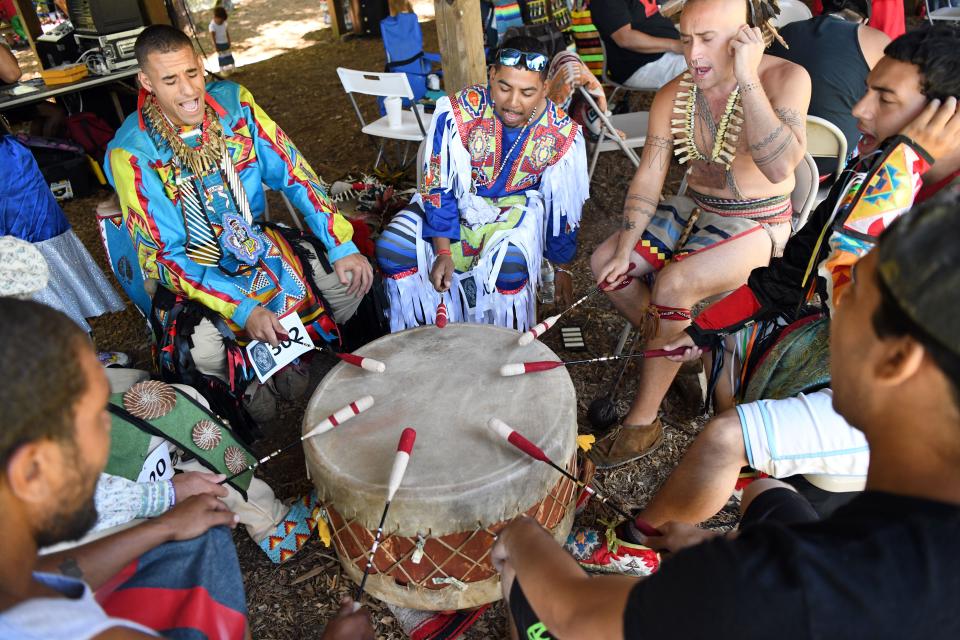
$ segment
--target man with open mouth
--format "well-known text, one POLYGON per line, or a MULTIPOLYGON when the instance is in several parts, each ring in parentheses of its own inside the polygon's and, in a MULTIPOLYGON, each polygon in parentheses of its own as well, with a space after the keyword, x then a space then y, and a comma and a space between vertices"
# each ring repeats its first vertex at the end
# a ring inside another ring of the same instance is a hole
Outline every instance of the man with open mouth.
MULTIPOLYGON (((631 181, 624 206, 622 228, 598 247, 590 261, 598 284, 619 282, 625 275, 636 276, 631 285, 608 294, 615 307, 635 326, 641 328, 646 348, 660 348, 689 324, 694 303, 741 286, 753 268, 767 264, 772 255, 778 255, 790 233, 793 210, 790 196, 795 186, 794 171, 805 155, 805 119, 811 92, 810 78, 802 67, 763 53, 777 34, 770 21, 779 11, 774 0, 688 0, 681 13, 680 32, 688 70, 663 87, 656 95, 650 112, 648 132, 640 166, 631 181), (660 199, 672 155, 689 168, 686 176, 689 198, 660 199), (644 284, 642 276, 655 277, 652 287, 644 284)), ((642 386, 621 426, 595 446, 594 459, 600 467, 614 467, 650 454, 663 442, 663 429, 658 417, 658 408, 680 365, 661 358, 641 361, 642 386)))
POLYGON ((142 309, 157 329, 161 369, 203 390, 218 410, 235 405, 240 394, 255 421, 268 422, 277 411, 274 391, 288 401, 307 388, 303 370, 288 366, 263 385, 250 381, 253 373, 240 346, 256 339, 275 347, 288 336, 279 319, 296 312, 315 343, 326 342, 351 350, 377 334, 360 325, 370 316, 373 267, 353 242, 353 227, 328 198, 317 175, 282 129, 260 108, 249 91, 234 82, 218 81, 206 84, 204 66, 185 33, 165 25, 153 25, 139 35, 135 47, 140 69, 141 93, 137 112, 128 117, 109 146, 106 172, 119 197, 122 218, 145 278, 157 285, 149 309, 142 309), (266 203, 264 185, 282 192, 301 213, 310 230, 305 233, 264 222, 266 203))
MULTIPOLYGON (((423 158, 423 183, 408 207, 396 215, 377 241, 377 256, 389 293, 391 331, 435 322, 439 305, 445 304, 450 322, 485 323, 527 331, 535 321, 535 294, 544 260, 563 265, 574 259, 581 210, 589 191, 585 147, 580 125, 548 98, 546 80, 550 61, 542 45, 534 37, 518 36, 504 40, 489 70, 488 84, 469 86, 439 100, 427 136, 423 158)), ((570 272, 558 267, 555 282, 558 305, 569 303, 573 292, 570 272)))

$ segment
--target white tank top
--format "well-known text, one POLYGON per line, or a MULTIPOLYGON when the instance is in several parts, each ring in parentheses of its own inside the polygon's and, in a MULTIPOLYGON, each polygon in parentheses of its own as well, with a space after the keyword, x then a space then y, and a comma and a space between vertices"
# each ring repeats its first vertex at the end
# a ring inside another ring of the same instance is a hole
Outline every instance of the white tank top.
POLYGON ((60 575, 37 572, 33 574, 36 581, 62 594, 62 598, 37 598, 26 601, 0 613, 0 640, 27 640, 57 638, 69 638, 73 640, 86 640, 114 627, 123 627, 133 629, 149 635, 158 635, 155 631, 131 621, 110 617, 95 600, 92 592, 86 584, 81 581, 60 575))

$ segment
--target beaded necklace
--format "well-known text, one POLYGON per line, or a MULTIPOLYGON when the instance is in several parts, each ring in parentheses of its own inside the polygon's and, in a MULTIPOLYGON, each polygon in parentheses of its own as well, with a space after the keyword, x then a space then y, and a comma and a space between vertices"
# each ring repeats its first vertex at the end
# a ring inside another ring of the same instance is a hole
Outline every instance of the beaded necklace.
POLYGON ((210 105, 204 104, 204 117, 200 129, 200 143, 194 148, 184 142, 177 129, 163 113, 154 95, 149 93, 144 102, 143 114, 152 128, 169 147, 178 160, 190 168, 195 176, 200 176, 218 167, 226 148, 223 131, 218 118, 210 105))
MULTIPOLYGON (((153 94, 149 94, 145 99, 142 110, 145 118, 154 132, 170 147, 178 166, 188 168, 193 176, 178 182, 187 235, 186 254, 195 262, 209 266, 220 265, 222 254, 218 235, 211 227, 205 203, 210 200, 203 176, 216 171, 225 179, 224 186, 230 194, 240 216, 238 222, 249 236, 256 233, 251 226, 254 222, 246 192, 226 145, 224 132, 217 114, 209 104, 205 104, 204 116, 200 127, 200 140, 198 146, 193 147, 184 142, 177 127, 166 117, 153 94)), ((248 259, 240 258, 248 265, 252 265, 260 256, 250 255, 248 259)), ((237 274, 224 270, 231 275, 237 274)))
POLYGON ((699 90, 689 72, 685 72, 675 99, 673 113, 684 117, 671 119, 671 133, 676 136, 674 154, 679 157, 678 161, 683 164, 691 160, 699 160, 721 164, 728 170, 734 159, 739 135, 743 123, 740 86, 737 86, 728 96, 726 106, 718 124, 710 157, 704 156, 697 147, 694 138, 696 107, 699 90))
MULTIPOLYGON (((477 187, 488 187, 496 183, 507 163, 508 159, 524 136, 525 131, 533 121, 539 109, 535 106, 530 116, 511 146, 507 153, 502 157, 500 166, 490 180, 486 181, 481 181, 478 175, 474 182, 474 194, 477 187)), ((491 119, 491 137, 496 135, 495 121, 491 119)))

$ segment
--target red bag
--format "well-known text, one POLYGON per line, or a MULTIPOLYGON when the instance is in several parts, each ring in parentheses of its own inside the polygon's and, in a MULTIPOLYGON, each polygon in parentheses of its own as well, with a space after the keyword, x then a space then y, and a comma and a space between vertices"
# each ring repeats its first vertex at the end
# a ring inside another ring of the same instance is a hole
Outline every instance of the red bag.
POLYGON ((66 125, 68 137, 83 147, 84 151, 98 162, 102 164, 107 148, 108 143, 112 140, 115 134, 115 130, 101 118, 95 114, 88 112, 81 112, 67 118, 66 125))

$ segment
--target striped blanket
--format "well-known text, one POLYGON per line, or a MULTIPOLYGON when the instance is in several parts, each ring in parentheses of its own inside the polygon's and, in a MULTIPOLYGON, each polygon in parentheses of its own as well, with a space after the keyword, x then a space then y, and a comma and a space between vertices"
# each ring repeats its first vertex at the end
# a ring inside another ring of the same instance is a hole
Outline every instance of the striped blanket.
POLYGON ((241 640, 246 630, 246 601, 235 546, 230 530, 224 527, 217 527, 192 540, 166 543, 146 553, 130 564, 96 592, 96 599, 109 615, 137 622, 175 640, 241 640))

